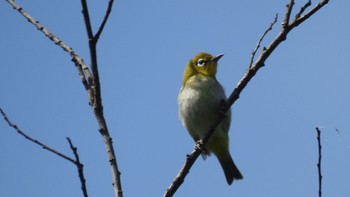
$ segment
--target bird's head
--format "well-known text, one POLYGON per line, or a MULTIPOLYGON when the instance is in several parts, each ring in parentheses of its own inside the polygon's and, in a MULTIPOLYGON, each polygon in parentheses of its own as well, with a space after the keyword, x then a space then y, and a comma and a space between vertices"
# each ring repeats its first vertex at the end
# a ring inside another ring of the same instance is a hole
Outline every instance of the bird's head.
POLYGON ((194 56, 188 63, 185 69, 183 80, 183 85, 186 83, 187 79, 188 79, 193 76, 199 74, 215 78, 217 70, 217 64, 218 60, 225 54, 220 54, 216 56, 213 56, 207 53, 201 52, 194 56))

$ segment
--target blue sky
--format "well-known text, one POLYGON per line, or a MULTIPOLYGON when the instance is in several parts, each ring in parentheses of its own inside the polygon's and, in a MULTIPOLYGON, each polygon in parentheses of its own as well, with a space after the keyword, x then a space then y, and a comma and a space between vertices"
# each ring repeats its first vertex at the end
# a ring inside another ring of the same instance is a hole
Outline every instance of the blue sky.
MULTIPOLYGON (((184 161, 186 155, 192 151, 194 143, 178 120, 177 97, 181 84, 183 70, 188 60, 198 52, 205 51, 213 54, 226 53, 219 63, 217 78, 229 94, 246 71, 252 49, 277 12, 280 19, 261 45, 266 45, 278 34, 287 1, 194 1, 116 1, 112 13, 98 45, 98 56, 105 114, 115 147, 125 196, 161 196, 178 172, 184 161)), ((234 159, 244 176, 244 180, 227 185, 222 171, 215 157, 210 157, 205 161, 199 158, 175 196, 181 197, 196 196, 317 196, 317 156, 316 125, 322 130, 323 160, 323 196, 349 197, 350 167, 350 108, 348 102, 350 98, 349 83, 350 27, 345 23, 350 17, 348 0, 332 1, 310 19, 290 33, 285 42, 280 45, 245 89, 232 109, 232 123, 230 133, 230 148, 234 159)), ((103 143, 78 74, 68 55, 46 38, 5 2, 0 1, 1 41, 0 104, 12 121, 33 137, 68 155, 72 155, 65 137, 70 137, 77 147, 84 166, 90 196, 113 196, 110 172, 103 143)), ((80 184, 75 166, 26 140, 0 120, 0 153, 2 160, 0 167, 0 196, 81 196, 80 184)), ((88 44, 79 1, 19 1, 15 1, 53 33, 74 49, 89 64, 88 44)), ((95 31, 103 16, 107 1, 103 3, 95 1, 88 4, 95 31)), ((297 1, 295 7, 296 11, 306 1, 297 1)))

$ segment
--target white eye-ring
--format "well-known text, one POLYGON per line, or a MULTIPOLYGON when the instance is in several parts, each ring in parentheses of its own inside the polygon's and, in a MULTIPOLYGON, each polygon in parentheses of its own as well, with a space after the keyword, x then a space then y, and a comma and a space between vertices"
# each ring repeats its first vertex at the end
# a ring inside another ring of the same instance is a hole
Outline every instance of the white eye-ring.
POLYGON ((206 60, 202 59, 199 59, 197 62, 197 66, 202 67, 206 64, 206 60))

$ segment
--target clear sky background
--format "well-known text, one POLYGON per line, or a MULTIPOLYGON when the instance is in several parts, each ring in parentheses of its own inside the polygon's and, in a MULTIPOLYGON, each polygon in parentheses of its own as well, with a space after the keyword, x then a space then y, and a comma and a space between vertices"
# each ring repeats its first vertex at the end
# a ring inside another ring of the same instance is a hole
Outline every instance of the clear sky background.
MULTIPOLYGON (((178 116, 177 96, 180 88, 184 68, 188 60, 197 53, 203 51, 214 54, 225 53, 219 64, 217 77, 229 94, 246 71, 252 51, 261 35, 272 21, 277 12, 280 19, 261 45, 266 46, 279 32, 287 1, 211 1, 207 0, 177 1, 131 1, 116 1, 112 13, 98 45, 98 56, 105 114, 116 151, 125 196, 162 196, 184 162, 186 154, 192 151, 194 143, 180 122, 178 116)), ((215 157, 210 157, 205 161, 199 158, 176 194, 180 197, 205 196, 282 196, 286 197, 305 196, 318 196, 316 125, 322 130, 322 148, 323 196, 349 197, 350 169, 350 66, 349 61, 350 45, 350 0, 332 1, 307 21, 291 32, 286 41, 277 48, 243 92, 232 109, 233 116, 230 134, 230 149, 236 163, 244 176, 244 180, 227 185, 222 171, 215 157)), ((78 149, 85 171, 89 196, 113 196, 112 182, 104 146, 84 89, 69 55, 46 38, 30 24, 5 1, 0 1, 0 54, 1 60, 0 85, 0 105, 7 113, 10 119, 31 136, 68 155, 72 155, 65 137, 70 137, 78 149)), ((55 197, 70 196, 82 196, 76 168, 70 163, 42 149, 20 136, 2 120, 0 120, 0 196, 12 197, 23 196, 55 197)), ((53 33, 74 49, 89 64, 88 44, 79 1, 29 1, 19 0, 15 1, 53 33)), ((89 1, 90 12, 95 31, 103 16, 107 1, 89 1)), ((297 0, 293 16, 306 1, 297 0)))

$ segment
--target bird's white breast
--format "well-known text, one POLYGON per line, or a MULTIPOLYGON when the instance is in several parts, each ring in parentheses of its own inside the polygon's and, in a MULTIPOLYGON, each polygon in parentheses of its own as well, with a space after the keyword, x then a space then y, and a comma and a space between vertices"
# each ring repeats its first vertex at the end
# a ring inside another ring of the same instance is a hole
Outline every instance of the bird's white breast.
POLYGON ((185 85, 181 88, 178 99, 179 105, 179 114, 183 124, 187 129, 191 133, 192 137, 198 138, 203 138, 206 133, 215 120, 217 115, 220 104, 222 100, 226 100, 226 96, 222 87, 215 78, 200 75, 196 75, 188 79, 185 85))

